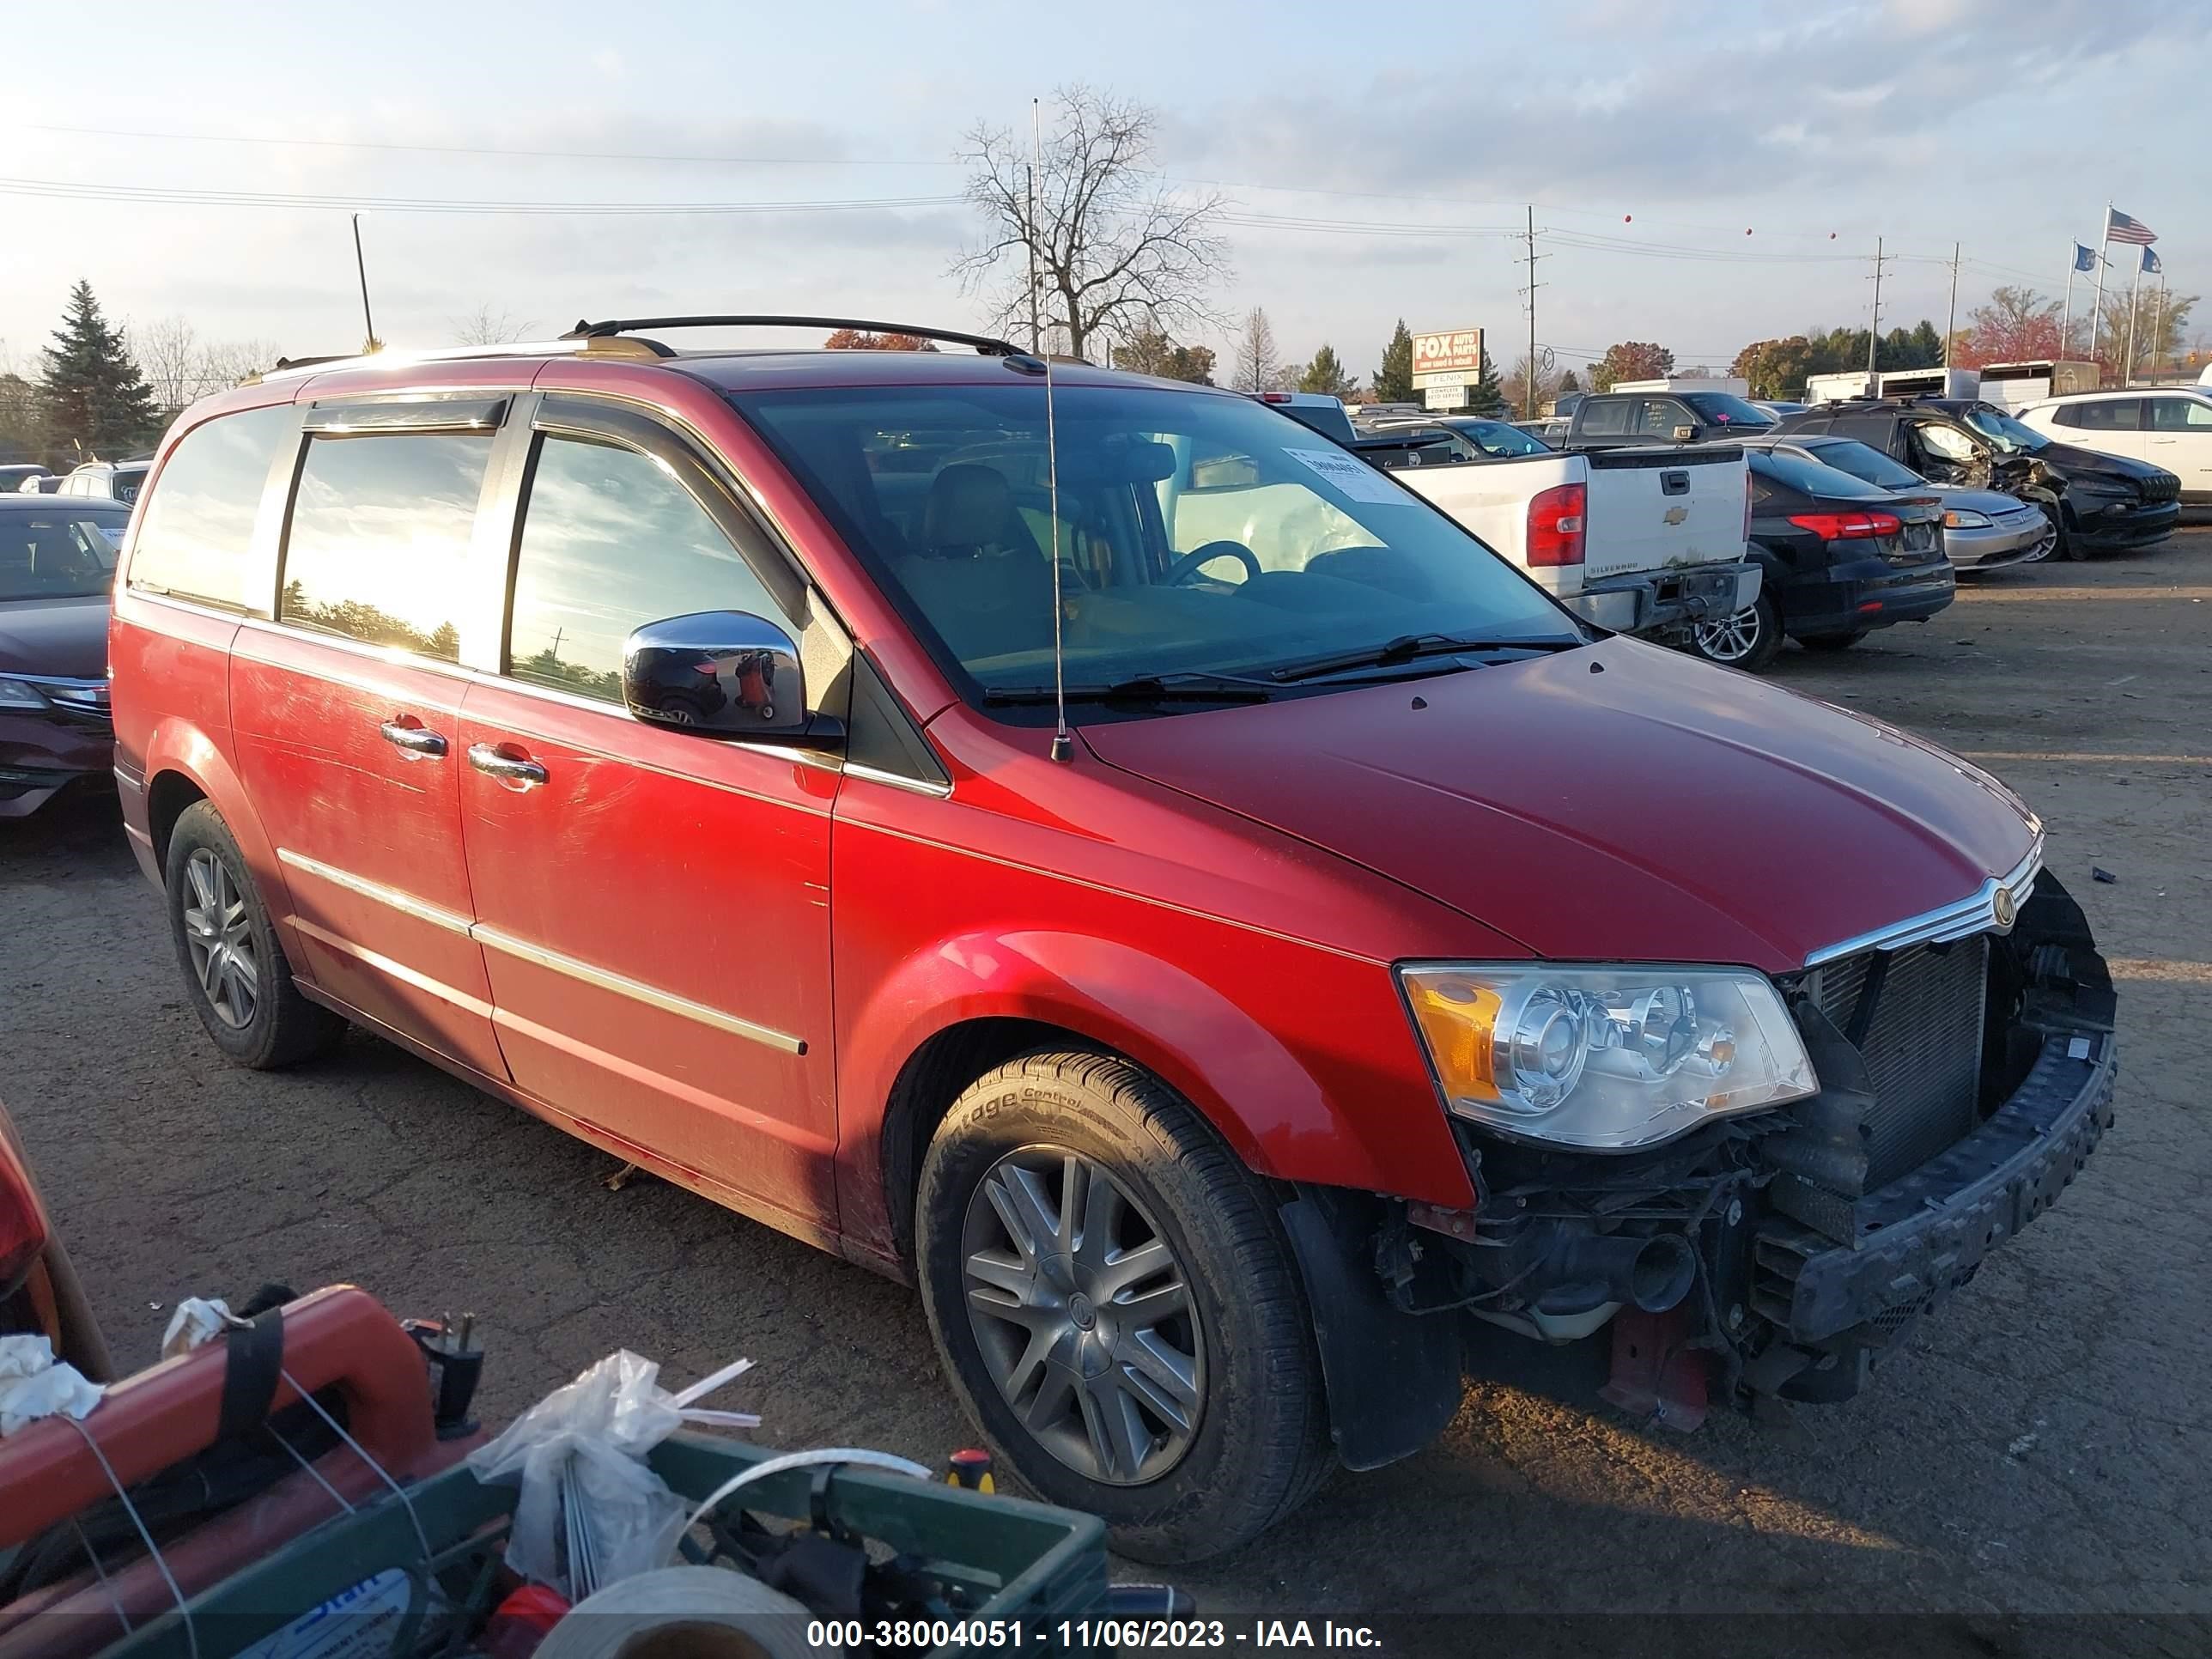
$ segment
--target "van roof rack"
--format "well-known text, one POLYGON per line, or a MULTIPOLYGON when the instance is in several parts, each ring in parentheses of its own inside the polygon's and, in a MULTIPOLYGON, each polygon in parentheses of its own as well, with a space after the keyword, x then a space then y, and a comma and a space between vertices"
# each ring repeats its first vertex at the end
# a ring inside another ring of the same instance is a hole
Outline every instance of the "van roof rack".
POLYGON ((969 346, 982 356, 1012 357, 1028 356, 1012 343, 995 337, 908 324, 836 317, 803 315, 715 314, 580 321, 562 339, 592 341, 648 330, 704 327, 784 327, 844 329, 871 334, 898 334, 969 346))

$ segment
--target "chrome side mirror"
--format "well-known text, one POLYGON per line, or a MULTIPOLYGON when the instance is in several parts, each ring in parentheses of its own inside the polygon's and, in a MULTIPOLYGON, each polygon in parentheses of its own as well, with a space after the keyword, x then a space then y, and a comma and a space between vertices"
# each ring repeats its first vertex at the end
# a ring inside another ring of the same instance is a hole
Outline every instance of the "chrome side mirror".
POLYGON ((839 722, 811 714, 798 646, 779 624, 749 612, 720 611, 689 614, 645 624, 629 635, 624 649, 622 691, 629 713, 642 720, 712 736, 793 741, 823 736, 839 722))

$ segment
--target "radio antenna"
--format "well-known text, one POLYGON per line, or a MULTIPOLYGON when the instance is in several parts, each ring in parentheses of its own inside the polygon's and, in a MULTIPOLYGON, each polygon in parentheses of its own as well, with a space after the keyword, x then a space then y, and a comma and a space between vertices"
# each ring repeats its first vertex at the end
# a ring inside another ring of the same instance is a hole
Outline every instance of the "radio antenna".
MULTIPOLYGON (((1073 737, 1067 723, 1065 688, 1062 586, 1057 485, 1056 424, 1050 342, 1045 342, 1042 352, 1047 430, 1048 513, 1050 526, 1053 620, 1053 657, 1055 727, 1049 753, 1054 763, 1071 763, 1073 757, 1073 737)), ((1032 99, 1032 192, 1042 181, 1039 100, 1032 99)), ((1032 193, 1030 232, 1033 254, 1036 231, 1036 197, 1032 193)), ((1033 317, 1036 313, 1037 270, 1033 257, 1031 269, 1033 317)))

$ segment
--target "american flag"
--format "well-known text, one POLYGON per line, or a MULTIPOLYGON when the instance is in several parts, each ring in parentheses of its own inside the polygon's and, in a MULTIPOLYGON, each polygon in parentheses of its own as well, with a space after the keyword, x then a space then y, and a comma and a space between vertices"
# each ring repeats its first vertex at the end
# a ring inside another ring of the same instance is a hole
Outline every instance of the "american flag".
POLYGON ((2156 240, 2156 234, 2146 224, 2116 209, 2108 208, 2108 216, 2105 239, 2111 242, 2147 246, 2156 240))

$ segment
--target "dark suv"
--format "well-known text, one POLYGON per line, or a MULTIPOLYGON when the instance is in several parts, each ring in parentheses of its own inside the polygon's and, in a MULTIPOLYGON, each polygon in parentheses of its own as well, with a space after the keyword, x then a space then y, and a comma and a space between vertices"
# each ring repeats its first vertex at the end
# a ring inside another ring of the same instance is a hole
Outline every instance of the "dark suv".
POLYGON ((1894 398, 1859 400, 1820 407, 1785 417, 1776 430, 1785 434, 1831 433, 1860 441, 1893 457, 1934 483, 1993 489, 2038 504, 2057 521, 2061 536, 2050 557, 2081 557, 2092 551, 2136 548, 2164 540, 2179 522, 2180 482, 2176 474, 2148 463, 2057 442, 1991 405, 1968 399, 1894 398))

